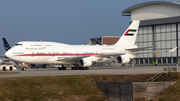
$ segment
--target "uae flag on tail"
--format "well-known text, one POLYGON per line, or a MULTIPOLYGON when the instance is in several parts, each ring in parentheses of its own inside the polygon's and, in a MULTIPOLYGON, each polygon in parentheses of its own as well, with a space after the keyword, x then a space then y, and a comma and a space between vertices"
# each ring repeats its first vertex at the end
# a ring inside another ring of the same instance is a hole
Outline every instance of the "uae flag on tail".
POLYGON ((128 29, 124 35, 125 36, 133 36, 137 30, 135 29, 128 29))

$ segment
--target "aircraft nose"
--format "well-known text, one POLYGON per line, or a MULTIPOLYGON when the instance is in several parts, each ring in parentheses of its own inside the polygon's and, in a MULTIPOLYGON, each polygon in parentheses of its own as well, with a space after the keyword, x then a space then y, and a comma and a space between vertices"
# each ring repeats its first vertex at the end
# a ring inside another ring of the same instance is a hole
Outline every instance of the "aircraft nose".
POLYGON ((10 51, 7 51, 5 54, 6 57, 9 58, 11 57, 11 55, 10 51))

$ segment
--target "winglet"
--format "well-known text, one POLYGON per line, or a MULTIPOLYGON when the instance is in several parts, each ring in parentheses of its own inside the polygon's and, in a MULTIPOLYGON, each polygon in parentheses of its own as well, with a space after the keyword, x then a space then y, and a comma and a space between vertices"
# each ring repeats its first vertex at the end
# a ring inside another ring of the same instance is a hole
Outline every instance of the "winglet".
POLYGON ((178 48, 177 47, 173 48, 174 49, 167 51, 169 52, 173 52, 178 48))

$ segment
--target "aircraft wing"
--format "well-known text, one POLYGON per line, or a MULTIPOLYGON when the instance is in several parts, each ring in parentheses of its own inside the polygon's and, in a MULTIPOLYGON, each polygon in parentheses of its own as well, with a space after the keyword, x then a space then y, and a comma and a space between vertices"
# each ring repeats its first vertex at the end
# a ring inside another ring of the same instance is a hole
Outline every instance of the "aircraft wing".
POLYGON ((69 62, 76 61, 77 61, 82 58, 88 57, 90 56, 73 56, 71 57, 57 57, 57 61, 69 62))
POLYGON ((66 57, 57 57, 57 61, 70 62, 78 61, 79 59, 84 58, 90 58, 94 60, 95 61, 96 61, 103 58, 109 58, 110 59, 111 58, 112 59, 120 55, 124 55, 126 53, 122 53, 118 54, 110 54, 98 55, 84 56, 80 56, 66 57))
MULTIPOLYGON (((125 55, 126 53, 120 53, 118 54, 109 54, 97 55, 83 56, 79 56, 65 57, 57 57, 57 61, 70 62, 77 62, 79 59, 84 58, 88 58, 93 60, 94 61, 98 61, 102 59, 105 59, 103 60, 107 59, 108 61, 112 59, 112 60, 116 58, 120 55, 125 55)), ((161 52, 173 52, 178 48, 176 47, 171 50, 162 51, 158 51, 144 52, 140 52, 134 53, 136 52, 131 53, 127 53, 129 54, 135 55, 142 54, 154 53, 161 52)))

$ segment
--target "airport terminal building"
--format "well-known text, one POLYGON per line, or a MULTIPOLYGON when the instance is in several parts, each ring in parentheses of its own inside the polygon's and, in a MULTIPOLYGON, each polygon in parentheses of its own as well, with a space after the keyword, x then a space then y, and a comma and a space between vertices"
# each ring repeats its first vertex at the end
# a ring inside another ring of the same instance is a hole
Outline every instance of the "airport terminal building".
MULTIPOLYGON (((159 46, 152 49, 152 48, 145 50, 144 51, 144 52, 149 51, 159 51, 159 52, 158 53, 144 54, 137 55, 133 61, 132 60, 132 65, 153 65, 153 61, 157 63, 157 65, 175 65, 178 63, 180 66, 180 57, 179 48, 175 51, 171 53, 162 52, 162 54, 160 51, 171 50, 172 48, 180 46, 180 1, 175 2, 159 1, 151 1, 149 2, 145 2, 131 6, 132 7, 127 8, 121 12, 123 17, 124 16, 131 16, 131 20, 130 22, 134 20, 141 20, 140 24, 136 42, 135 44, 139 47, 143 47, 154 46, 159 45, 159 46)), ((98 40, 102 41, 102 39, 92 38, 90 40, 91 44, 99 44, 95 41, 98 40)))

